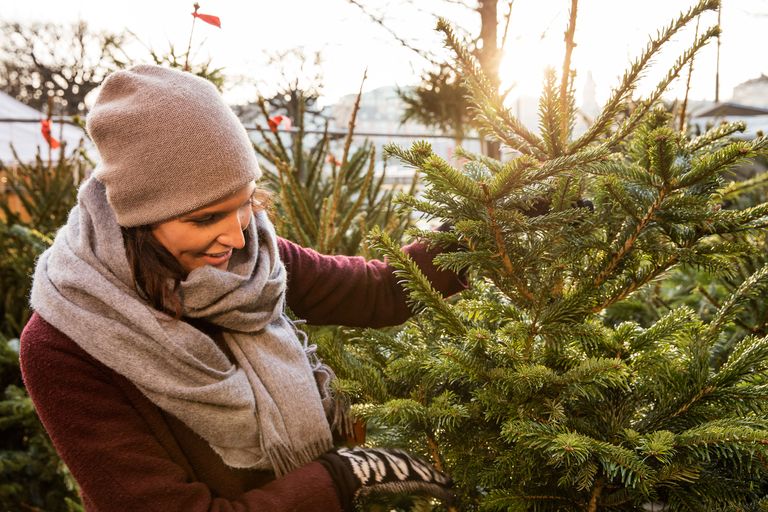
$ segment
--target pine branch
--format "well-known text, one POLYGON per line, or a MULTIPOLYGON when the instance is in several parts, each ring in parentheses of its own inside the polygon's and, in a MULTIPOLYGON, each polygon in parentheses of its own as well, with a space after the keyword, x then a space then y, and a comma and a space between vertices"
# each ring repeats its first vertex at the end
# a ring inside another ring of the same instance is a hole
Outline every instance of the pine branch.
POLYGON ((372 183, 375 167, 375 148, 371 148, 368 170, 363 183, 357 192, 357 197, 355 201, 349 209, 339 225, 336 234, 331 242, 331 247, 335 247, 340 243, 341 239, 351 224, 355 216, 360 214, 360 208, 372 183))
POLYGON ((281 185, 281 193, 284 203, 286 200, 290 203, 285 205, 290 211, 292 225, 304 231, 305 227, 316 236, 318 231, 318 226, 313 214, 310 210, 308 199, 303 192, 305 189, 301 187, 296 178, 295 171, 299 168, 295 168, 288 163, 282 160, 272 160, 278 171, 279 178, 281 185), (293 192, 289 196, 289 191, 293 192), (296 209, 294 203, 298 205, 296 209))
POLYGON ((742 181, 734 181, 730 182, 724 187, 718 190, 717 194, 721 197, 723 201, 735 201, 744 194, 755 191, 759 191, 768 187, 768 173, 761 173, 753 177, 742 181))
POLYGON ((506 249, 506 243, 502 231, 495 218, 495 209, 486 184, 482 182, 481 186, 486 197, 485 204, 486 213, 490 222, 490 226, 496 245, 497 257, 500 258, 507 278, 511 279, 515 284, 516 289, 520 295, 530 302, 534 302, 534 296, 528 289, 523 280, 519 278, 515 268, 506 249))
POLYGON ((599 313, 612 305, 624 300, 632 294, 658 278, 676 264, 678 263, 679 259, 678 255, 673 255, 662 263, 657 265, 651 270, 642 273, 642 275, 636 277, 633 281, 613 295, 604 300, 602 303, 592 309, 592 313, 599 313))
POLYGON ((429 281, 416 264, 409 256, 401 251, 387 234, 382 232, 378 227, 374 227, 369 234, 368 239, 371 245, 376 247, 388 258, 388 262, 395 270, 395 275, 401 279, 400 283, 409 294, 411 306, 417 309, 428 307, 451 331, 460 335, 467 333, 467 328, 451 309, 440 294, 432 286, 429 281))
POLYGON ((768 137, 761 137, 748 142, 742 141, 732 143, 715 152, 703 154, 694 160, 691 165, 691 171, 679 177, 675 188, 689 187, 707 179, 715 173, 722 174, 736 164, 746 159, 755 157, 765 151, 768 146, 768 137))
POLYGON ((553 69, 548 68, 545 75, 545 81, 542 93, 539 100, 539 126, 541 135, 548 155, 555 157, 562 155, 564 147, 563 140, 565 136, 562 131, 564 127, 561 122, 561 118, 565 115, 558 97, 556 89, 556 77, 553 69))
POLYGON ((716 9, 720 0, 702 0, 698 4, 679 16, 677 20, 672 22, 658 33, 656 37, 650 41, 641 56, 633 62, 629 70, 625 72, 618 87, 614 89, 605 106, 595 121, 587 132, 569 146, 567 153, 573 153, 585 147, 593 142, 601 135, 606 132, 624 104, 635 88, 638 80, 649 64, 653 56, 657 54, 664 44, 670 40, 676 33, 704 11, 716 9))
POLYGON ((667 73, 665 77, 658 83, 655 89, 650 96, 640 103, 630 116, 616 131, 609 139, 608 144, 611 148, 623 141, 627 136, 633 132, 635 128, 642 120, 654 105, 660 100, 661 96, 667 89, 671 82, 677 78, 682 70, 688 62, 693 59, 697 52, 707 44, 711 38, 716 37, 720 31, 719 27, 711 27, 696 41, 692 47, 687 50, 680 56, 667 73))
POLYGON ((384 153, 387 157, 395 157, 417 169, 422 168, 425 163, 433 154, 431 145, 425 141, 417 141, 412 144, 410 149, 406 150, 397 145, 392 143, 384 145, 383 149, 384 153))
POLYGON ((733 454, 737 456, 741 448, 750 458, 756 449, 765 453, 768 442, 768 424, 764 423, 755 426, 740 424, 739 419, 718 419, 697 426, 680 433, 677 437, 678 446, 690 449, 696 456, 709 458, 713 451, 716 456, 731 458, 733 454), (733 453, 728 449, 734 449, 733 453))
POLYGON ((488 199, 495 200, 507 195, 511 190, 522 188, 523 185, 530 181, 526 173, 528 169, 536 165, 537 161, 530 157, 522 156, 505 164, 501 169, 491 180, 487 185, 488 193, 488 199))
POLYGON ((433 186, 440 187, 447 187, 453 192, 469 199, 477 200, 481 200, 485 198, 485 194, 481 186, 485 184, 478 184, 463 173, 454 168, 444 160, 435 154, 423 161, 421 168, 424 173, 427 180, 431 182, 433 186))
POLYGON ((437 30, 444 33, 447 47, 451 48, 455 53, 470 90, 473 92, 471 99, 477 111, 487 114, 484 118, 487 122, 492 133, 502 142, 512 148, 541 159, 544 155, 544 148, 541 139, 530 131, 504 107, 497 92, 484 74, 476 60, 458 40, 449 22, 441 17, 437 25, 437 30))
POLYGON ((665 188, 658 190, 658 195, 639 222, 637 222, 633 230, 619 248, 610 258, 607 263, 596 277, 592 286, 598 287, 611 275, 622 259, 632 248, 640 235, 649 223, 653 220, 654 216, 660 207, 666 196, 667 192, 665 188))
POLYGON ((762 229, 766 227, 766 217, 768 217, 768 202, 741 210, 721 210, 714 212, 711 219, 702 227, 702 231, 711 234, 718 234, 720 235, 762 229))
POLYGON ((733 321, 738 314, 743 310, 750 300, 760 297, 768 288, 768 264, 767 264, 754 273, 737 288, 724 302, 709 325, 707 330, 707 334, 710 339, 714 339, 720 332, 723 326, 729 322, 733 321))
POLYGON ((675 132, 669 127, 663 127, 653 130, 648 136, 649 140, 654 141, 649 148, 648 155, 649 172, 660 177, 664 186, 668 185, 673 175, 673 171, 672 167, 678 154, 678 146, 679 138, 675 132))
POLYGON ((358 93, 355 100, 348 124, 348 129, 344 144, 341 165, 342 168, 347 168, 349 153, 354 133, 357 115, 359 111, 362 94, 362 89, 367 77, 367 68, 363 76, 358 93))
MULTIPOLYGON (((712 378, 713 384, 720 387, 733 386, 742 381, 747 380, 754 382, 759 381, 768 371, 768 337, 758 338, 751 336, 747 336, 734 347, 726 361, 712 378)), ((758 393, 758 397, 765 393, 764 389, 758 393)))
POLYGON ((738 132, 744 132, 746 129, 746 123, 740 121, 720 124, 701 135, 693 139, 685 146, 684 150, 688 153, 693 153, 722 140, 738 132))

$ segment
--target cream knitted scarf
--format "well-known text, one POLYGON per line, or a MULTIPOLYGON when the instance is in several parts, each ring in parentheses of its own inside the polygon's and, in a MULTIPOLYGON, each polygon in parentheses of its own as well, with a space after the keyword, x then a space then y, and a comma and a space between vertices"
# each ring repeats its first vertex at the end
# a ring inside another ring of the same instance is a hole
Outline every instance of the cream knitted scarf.
POLYGON ((202 318, 222 328, 224 341, 236 360, 234 365, 211 337, 182 321, 177 321, 152 308, 136 292, 124 248, 121 231, 101 183, 92 177, 79 189, 78 202, 50 248, 38 259, 31 296, 32 307, 46 320, 100 362, 132 381, 150 400, 200 434, 231 467, 268 469, 280 476, 308 462, 332 447, 332 436, 323 406, 331 398, 320 393, 311 364, 313 347, 302 346, 294 326, 284 313, 286 274, 279 257, 275 232, 265 213, 255 214, 248 228, 246 249, 234 252, 228 272, 206 266, 193 270, 180 285, 184 317, 202 318))

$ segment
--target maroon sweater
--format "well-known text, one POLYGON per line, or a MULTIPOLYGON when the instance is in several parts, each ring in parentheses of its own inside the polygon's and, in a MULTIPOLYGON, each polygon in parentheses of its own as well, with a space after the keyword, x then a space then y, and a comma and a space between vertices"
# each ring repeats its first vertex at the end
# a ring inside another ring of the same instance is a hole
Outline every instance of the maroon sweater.
MULTIPOLYGON (((41 420, 61 457, 76 478, 87 511, 199 512, 206 511, 320 512, 341 510, 331 477, 319 463, 313 462, 275 480, 270 472, 236 469, 226 466, 206 442, 184 424, 149 401, 130 381, 100 363, 35 313, 22 333, 20 358, 24 381, 41 420)), ((365 261, 362 257, 326 256, 279 238, 279 251, 288 273, 287 303, 292 310, 310 323, 376 327, 400 324, 410 316, 403 292, 387 263, 379 261, 365 261)), ((434 253, 419 242, 402 248, 416 261, 438 290, 447 295, 459 291, 464 286, 453 273, 439 271, 431 264, 434 253)))

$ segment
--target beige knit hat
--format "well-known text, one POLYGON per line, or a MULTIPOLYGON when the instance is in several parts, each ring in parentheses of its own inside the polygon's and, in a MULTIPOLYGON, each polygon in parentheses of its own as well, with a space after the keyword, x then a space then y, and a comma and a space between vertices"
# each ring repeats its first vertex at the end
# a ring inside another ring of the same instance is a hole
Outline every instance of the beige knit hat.
POLYGON ((101 162, 94 173, 95 178, 105 185, 108 200, 121 226, 129 227, 150 224, 169 219, 207 205, 232 193, 261 175, 251 142, 242 124, 223 100, 217 89, 209 81, 186 72, 150 65, 140 65, 127 70, 115 71, 103 82, 101 90, 87 118, 87 129, 101 156, 101 162))

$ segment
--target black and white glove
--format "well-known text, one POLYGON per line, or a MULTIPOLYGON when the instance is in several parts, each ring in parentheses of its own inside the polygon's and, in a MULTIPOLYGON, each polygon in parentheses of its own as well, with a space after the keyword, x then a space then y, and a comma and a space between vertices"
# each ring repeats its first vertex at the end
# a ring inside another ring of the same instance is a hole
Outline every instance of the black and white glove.
POLYGON ((354 502, 359 498, 379 493, 401 493, 426 494, 452 504, 454 500, 454 496, 450 489, 452 485, 451 479, 427 462, 398 449, 372 448, 363 448, 337 448, 322 455, 319 460, 329 472, 336 487, 344 512, 354 512, 354 502))

